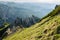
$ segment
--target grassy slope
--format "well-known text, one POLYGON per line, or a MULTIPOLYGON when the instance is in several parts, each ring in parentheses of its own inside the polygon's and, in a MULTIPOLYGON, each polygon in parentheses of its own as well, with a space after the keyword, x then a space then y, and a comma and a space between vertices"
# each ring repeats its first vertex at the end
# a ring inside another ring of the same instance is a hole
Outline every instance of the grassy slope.
POLYGON ((45 17, 41 20, 41 22, 37 23, 35 25, 32 25, 31 27, 25 29, 21 32, 18 31, 18 32, 16 32, 15 34, 8 36, 7 38, 4 38, 3 40, 60 40, 60 34, 57 34, 57 29, 60 28, 60 14, 57 14, 59 10, 60 11, 59 9, 60 7, 57 8, 49 14, 47 15, 47 17, 45 17), (54 13, 51 15, 51 13, 54 13), (57 14, 57 15, 54 15, 54 14, 57 14), (53 14, 54 16, 52 16, 53 14))

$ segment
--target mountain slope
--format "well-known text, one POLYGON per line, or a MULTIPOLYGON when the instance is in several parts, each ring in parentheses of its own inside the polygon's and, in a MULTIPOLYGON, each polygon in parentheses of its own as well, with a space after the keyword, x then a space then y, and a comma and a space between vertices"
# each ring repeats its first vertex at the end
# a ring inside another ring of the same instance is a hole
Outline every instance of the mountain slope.
POLYGON ((25 29, 21 32, 19 32, 19 31, 12 35, 8 36, 9 37, 2 39, 5 40, 60 40, 60 7, 59 5, 56 9, 42 19, 41 22, 37 23, 36 24, 31 26, 31 27, 25 29))

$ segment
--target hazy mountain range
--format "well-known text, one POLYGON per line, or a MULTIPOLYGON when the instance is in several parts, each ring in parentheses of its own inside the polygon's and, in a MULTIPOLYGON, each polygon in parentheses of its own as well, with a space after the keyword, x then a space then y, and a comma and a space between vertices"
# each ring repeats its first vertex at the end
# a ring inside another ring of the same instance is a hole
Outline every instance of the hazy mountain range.
POLYGON ((4 14, 8 12, 9 15, 20 16, 20 17, 27 17, 27 16, 35 15, 40 18, 42 17, 54 9, 55 6, 55 4, 49 4, 49 3, 47 4, 47 3, 14 3, 14 2, 0 2, 0 8, 1 10, 0 11, 5 13, 4 14), (1 7, 3 7, 1 8, 1 7), (4 8, 2 9, 2 8, 4 8), (2 5, 3 5, 3 6, 2 5), (25 16, 26 15, 26 16, 25 16), (37 15, 38 15, 38 16, 37 15))
MULTIPOLYGON (((5 21, 12 22, 18 17, 24 19, 25 19, 32 16, 33 15, 39 18, 41 18, 48 14, 48 13, 54 9, 55 5, 56 4, 52 4, 42 3, 20 3, 8 2, 0 2, 0 18, 4 19, 5 21)), ((3 21, 0 22, 1 24, 2 22, 3 21)))

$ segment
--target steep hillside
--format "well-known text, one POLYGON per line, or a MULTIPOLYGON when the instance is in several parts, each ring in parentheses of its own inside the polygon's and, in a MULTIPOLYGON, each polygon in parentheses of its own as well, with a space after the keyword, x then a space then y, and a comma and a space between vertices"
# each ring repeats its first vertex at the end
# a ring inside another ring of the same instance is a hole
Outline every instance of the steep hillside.
POLYGON ((57 7, 49 14, 42 19, 41 22, 37 23, 36 24, 31 26, 31 27, 25 29, 21 32, 19 32, 19 31, 14 34, 7 37, 2 40, 60 40, 60 6, 59 6, 57 7))
POLYGON ((14 34, 7 37, 2 40, 60 40, 60 6, 59 6, 57 7, 49 14, 42 19, 41 22, 37 23, 36 24, 31 26, 31 27, 25 29, 21 32, 19 32, 19 31, 14 34))

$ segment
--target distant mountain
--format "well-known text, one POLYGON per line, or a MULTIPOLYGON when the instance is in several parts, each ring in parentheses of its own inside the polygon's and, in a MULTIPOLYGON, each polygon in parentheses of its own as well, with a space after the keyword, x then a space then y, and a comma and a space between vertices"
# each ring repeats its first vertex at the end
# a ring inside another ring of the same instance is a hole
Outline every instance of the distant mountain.
MULTIPOLYGON (((18 17, 23 19, 24 20, 29 17, 32 17, 33 13, 32 15, 33 12, 31 10, 27 9, 22 6, 23 7, 14 6, 18 4, 17 3, 13 3, 7 2, 8 3, 2 2, 0 4, 0 18, 2 19, 1 22, 4 22, 2 21, 6 22, 5 21, 11 23, 13 23, 16 18, 18 17)), ((19 6, 21 6, 20 4, 19 6)))
POLYGON ((56 4, 51 4, 43 3, 39 4, 41 3, 20 3, 8 2, 0 2, 0 18, 2 18, 1 22, 5 21, 4 22, 6 21, 10 23, 13 23, 16 18, 18 17, 24 19, 29 18, 27 17, 32 17, 32 15, 37 16, 35 17, 41 18, 48 14, 48 13, 54 9, 55 5, 56 4))
POLYGON ((37 23, 34 25, 26 29, 21 32, 19 32, 19 31, 12 35, 10 35, 10 36, 5 38, 4 40, 9 40, 7 39, 12 40, 60 40, 60 5, 57 5, 54 10, 44 17, 42 19, 39 23, 37 23))
POLYGON ((28 15, 31 16, 31 15, 34 15, 40 18, 41 18, 50 12, 50 11, 52 11, 54 8, 55 7, 55 4, 49 4, 49 3, 14 3, 14 2, 0 2, 0 4, 3 4, 9 7, 9 11, 8 11, 11 14, 13 13, 14 16, 14 14, 17 15, 21 17, 21 16, 24 16, 25 17, 24 15, 27 15, 28 16, 28 15), (19 15, 20 13, 21 15, 19 15), (23 14, 25 14, 23 15, 23 14), (37 15, 38 15, 38 16, 37 15))

